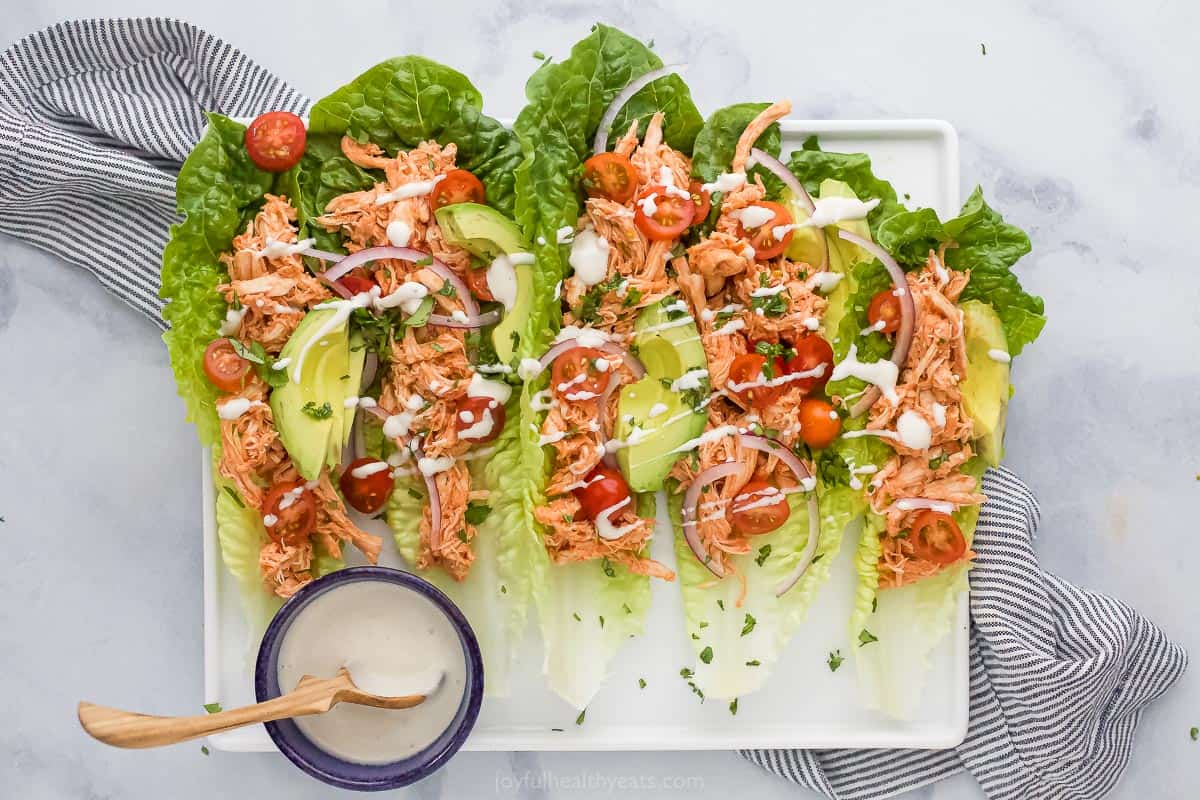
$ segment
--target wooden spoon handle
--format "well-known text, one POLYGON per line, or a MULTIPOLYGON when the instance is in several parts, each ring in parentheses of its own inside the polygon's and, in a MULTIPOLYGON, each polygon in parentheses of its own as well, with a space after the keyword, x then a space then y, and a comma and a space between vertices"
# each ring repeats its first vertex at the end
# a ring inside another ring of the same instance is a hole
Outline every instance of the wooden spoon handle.
POLYGON ((252 724, 284 718, 322 713, 338 702, 337 693, 345 688, 347 681, 339 677, 327 680, 303 680, 293 692, 265 702, 205 715, 182 717, 164 717, 147 715, 81 702, 78 707, 78 716, 81 726, 95 739, 110 745, 126 748, 147 748, 168 745, 252 724))

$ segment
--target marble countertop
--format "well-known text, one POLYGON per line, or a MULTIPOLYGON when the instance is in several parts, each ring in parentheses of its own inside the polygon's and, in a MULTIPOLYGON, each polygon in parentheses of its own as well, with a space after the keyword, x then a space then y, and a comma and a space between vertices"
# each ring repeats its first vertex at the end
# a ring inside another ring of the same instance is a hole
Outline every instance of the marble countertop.
MULTIPOLYGON (((598 18, 654 40, 666 60, 692 61, 688 81, 703 110, 741 99, 792 97, 798 118, 938 117, 952 121, 961 135, 964 193, 980 182, 990 200, 1032 236, 1035 252, 1021 264, 1022 280, 1047 300, 1049 324, 1016 368, 1007 460, 1043 500, 1040 555, 1046 568, 1134 605, 1195 653, 1200 651, 1195 568, 1179 555, 1195 545, 1200 438, 1195 413, 1200 395, 1200 273, 1187 246, 1200 206, 1200 106, 1193 101, 1200 62, 1194 43, 1200 8, 1188 3, 1061 3, 972 5, 944 0, 850 8, 770 1, 735 23, 727 3, 614 0, 601 5, 510 0, 482 9, 469 2, 316 4, 312 13, 277 13, 278 4, 9 0, 0 47, 62 18, 160 13, 187 18, 244 50, 313 97, 389 55, 416 51, 453 64, 474 78, 494 116, 515 115, 535 48, 559 57, 598 18)), ((141 754, 100 748, 74 723, 74 703, 84 697, 165 713, 200 706, 202 692, 201 555, 197 450, 154 326, 105 293, 87 274, 17 241, 0 236, 0 466, 0 533, 7 560, 0 611, 0 674, 5 679, 7 723, 0 728, 0 793, 27 800, 249 797, 327 798, 338 793, 304 777, 276 755, 201 754, 198 744, 141 754)), ((413 797, 609 797, 604 780, 624 776, 683 786, 695 798, 808 796, 729 753, 462 753, 446 770, 400 794, 413 797)), ((1200 683, 1188 674, 1166 698, 1147 712, 1117 798, 1194 796, 1200 783, 1200 747, 1187 734, 1200 720, 1200 683)), ((972 780, 964 776, 911 794, 913 798, 979 797, 972 780)), ((683 796, 677 788, 629 791, 627 796, 683 796)))

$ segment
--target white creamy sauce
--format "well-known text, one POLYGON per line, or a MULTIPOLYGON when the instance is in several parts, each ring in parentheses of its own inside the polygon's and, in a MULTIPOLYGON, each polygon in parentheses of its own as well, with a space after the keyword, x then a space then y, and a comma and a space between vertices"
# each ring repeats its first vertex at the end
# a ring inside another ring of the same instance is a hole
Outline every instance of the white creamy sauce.
POLYGON ((576 277, 589 288, 603 281, 607 273, 610 248, 609 242, 592 228, 587 227, 577 233, 572 242, 568 261, 576 277))
POLYGON ((871 333, 882 331, 886 326, 886 320, 879 320, 879 321, 861 330, 859 336, 865 336, 871 333))
POLYGON ((348 409, 357 407, 359 402, 360 398, 356 396, 348 396, 343 402, 343 407, 348 409))
POLYGON ((860 220, 865 218, 879 203, 880 199, 874 199, 863 201, 850 197, 831 196, 822 198, 813 198, 815 208, 813 214, 800 225, 810 227, 825 227, 843 221, 860 220))
POLYGON ((997 362, 1006 364, 1011 363, 1011 355, 1006 351, 999 349, 989 349, 987 354, 990 359, 997 362))
POLYGON ((896 424, 898 439, 904 446, 916 450, 926 450, 930 447, 932 440, 932 430, 927 421, 919 414, 911 410, 906 410, 898 418, 896 424))
POLYGON ((615 334, 610 335, 601 330, 586 326, 582 327, 569 325, 562 328, 554 340, 555 344, 574 339, 580 347, 598 348, 609 341, 619 341, 621 337, 615 334))
POLYGON ((654 403, 648 412, 647 419, 653 419, 667 412, 669 409, 667 405, 662 403, 654 403))
MULTIPOLYGON (((491 407, 484 409, 477 420, 472 424, 458 433, 458 438, 462 440, 478 440, 488 438, 492 433, 495 426, 495 419, 491 407)), ((463 422, 471 422, 471 419, 464 419, 463 422)))
POLYGON ((248 310, 246 306, 237 309, 231 308, 227 309, 225 317, 219 328, 219 333, 224 336, 232 336, 238 333, 243 319, 248 310))
POLYGON ((898 367, 892 362, 886 359, 868 363, 857 361, 857 346, 852 343, 845 359, 834 367, 830 380, 837 381, 847 377, 855 377, 877 386, 885 398, 895 406, 900 400, 895 389, 899 373, 898 367))
POLYGON ((781 284, 777 286, 761 287, 756 289, 751 292, 751 297, 759 298, 777 295, 787 290, 786 285, 781 284))
POLYGON ((594 399, 594 398, 599 397, 599 393, 585 390, 564 394, 564 399, 571 401, 578 401, 594 399))
MULTIPOLYGON (((544 446, 556 443, 568 437, 569 433, 565 430, 549 434, 542 434, 539 438, 539 446, 544 446)), ((532 427, 536 430, 536 426, 532 427)))
POLYGON ((400 307, 403 312, 410 315, 416 313, 425 297, 429 295, 429 288, 418 281, 406 281, 398 286, 395 291, 385 296, 379 297, 374 300, 374 307, 382 309, 400 307))
POLYGON ((812 281, 814 288, 823 293, 827 293, 833 290, 839 284, 843 277, 841 273, 830 271, 818 273, 812 277, 812 281))
POLYGON ((341 585, 312 600, 293 620, 280 645, 277 676, 282 691, 292 691, 303 675, 331 678, 345 665, 358 686, 365 691, 395 696, 432 691, 424 703, 411 709, 391 710, 341 703, 326 714, 294 718, 297 726, 318 747, 345 760, 367 764, 381 764, 411 756, 433 743, 453 723, 466 689, 466 662, 463 648, 453 625, 432 602, 403 587, 374 581, 362 581, 341 585))
POLYGON ((473 368, 478 372, 486 374, 509 374, 514 371, 509 365, 497 363, 498 364, 485 364, 477 365, 473 368))
POLYGON ((537 392, 531 397, 530 404, 531 410, 536 412, 547 411, 554 406, 554 402, 550 390, 542 390, 537 392))
POLYGON ((656 199, 659 195, 655 192, 651 192, 644 197, 638 200, 637 203, 640 207, 645 217, 652 217, 657 211, 656 199))
POLYGON ((710 333, 712 336, 727 335, 743 330, 745 327, 745 321, 741 319, 732 319, 720 328, 715 330, 710 333))
POLYGON ((764 225, 774 218, 775 212, 763 206, 752 205, 733 212, 731 215, 736 217, 741 223, 744 229, 752 229, 760 227, 764 225))
POLYGON ((700 447, 708 443, 730 435, 738 433, 738 427, 733 425, 724 425, 711 429, 700 436, 685 442, 670 452, 686 452, 700 447))
POLYGON ((518 363, 517 372, 518 377, 525 381, 529 381, 537 377, 543 371, 543 367, 538 359, 530 358, 524 358, 518 363))
POLYGON ((439 175, 427 181, 416 181, 405 184, 389 192, 376 196, 375 205, 383 205, 388 203, 411 198, 425 196, 431 194, 438 183, 445 179, 446 175, 439 175))
POLYGON ((728 193, 746 185, 746 176, 744 172, 740 173, 726 173, 719 175, 714 182, 702 184, 702 189, 711 193, 716 192, 728 193))
POLYGON ((268 514, 263 517, 263 523, 265 527, 273 527, 278 521, 278 517, 273 514, 268 514))
POLYGON ((384 422, 382 429, 385 436, 391 439, 407 436, 414 418, 425 403, 424 399, 418 395, 411 395, 406 402, 406 409, 400 413, 389 416, 384 422))
POLYGON ((315 239, 309 238, 293 243, 282 242, 272 238, 267 238, 263 249, 257 253, 268 259, 275 259, 299 254, 312 247, 315 243, 315 239))
MULTIPOLYGON (((823 376, 827 365, 822 363, 811 369, 799 371, 768 379, 760 372, 759 377, 752 381, 742 382, 728 382, 726 387, 735 392, 740 393, 752 388, 781 386, 793 381, 823 376)), ((832 413, 833 418, 837 417, 836 413, 832 413)))
POLYGON ((296 367, 292 371, 291 376, 294 383, 300 384, 303 365, 305 358, 315 341, 324 337, 345 324, 353 310, 367 307, 375 299, 376 295, 369 293, 361 293, 350 299, 346 300, 334 300, 315 306, 313 310, 322 310, 331 309, 335 311, 305 343, 296 357, 296 367))
POLYGON ((675 181, 675 175, 673 171, 670 167, 664 165, 660 167, 660 182, 665 188, 665 193, 669 196, 674 196, 683 199, 691 199, 690 193, 685 189, 679 187, 675 181))
POLYGON ((350 471, 351 476, 357 479, 364 479, 379 472, 387 470, 390 466, 384 461, 375 461, 355 468, 350 471))
POLYGON ((402 220, 394 220, 389 222, 386 228, 386 236, 391 245, 395 247, 408 247, 413 233, 412 229, 407 223, 402 220))
POLYGON ((286 368, 291 362, 291 358, 283 358, 279 360, 274 362, 270 367, 274 370, 282 370, 286 368))
POLYGON ((556 243, 561 244, 570 243, 575 236, 575 229, 571 226, 564 226, 556 230, 556 243))
POLYGON ((467 392, 467 397, 483 397, 492 399, 503 405, 510 399, 512 387, 503 382, 486 379, 478 373, 474 373, 468 385, 467 392))
POLYGON ((418 468, 422 475, 430 477, 448 470, 454 465, 455 461, 454 457, 450 456, 444 456, 442 457, 422 457, 418 459, 418 468))
POLYGON ((630 503, 632 499, 628 496, 617 503, 602 510, 595 519, 595 525, 598 536, 606 540, 615 540, 625 535, 638 527, 638 521, 623 527, 615 527, 611 520, 611 516, 630 503))
POLYGON ((238 419, 252 408, 266 405, 265 402, 238 397, 226 401, 217 406, 218 417, 223 420, 230 421, 238 419))
POLYGON ((703 368, 688 371, 672 382, 671 387, 671 391, 676 392, 701 389, 705 381, 709 378, 709 374, 708 370, 703 368))
POLYGON ((814 316, 808 316, 803 321, 804 326, 807 330, 814 331, 818 330, 820 326, 820 320, 814 316))
POLYGON ((534 255, 527 253, 515 253, 498 256, 487 269, 486 277, 488 287, 497 301, 501 303, 506 311, 510 311, 518 299, 518 282, 515 267, 534 263, 534 255))
POLYGON ((903 511, 909 511, 927 508, 934 511, 946 514, 952 514, 956 508, 954 504, 946 501, 927 500, 918 498, 903 498, 898 500, 894 503, 894 507, 898 510, 903 511))
POLYGON ((946 407, 940 403, 934 402, 932 405, 932 412, 935 423, 939 428, 944 428, 946 423, 946 407))

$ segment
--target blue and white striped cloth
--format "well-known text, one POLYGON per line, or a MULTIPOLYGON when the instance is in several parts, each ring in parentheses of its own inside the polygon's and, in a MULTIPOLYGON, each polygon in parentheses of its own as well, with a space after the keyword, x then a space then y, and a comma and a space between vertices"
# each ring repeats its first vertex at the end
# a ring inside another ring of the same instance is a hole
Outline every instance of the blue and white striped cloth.
MULTIPOLYGON (((756 750, 742 754, 767 770, 836 799, 885 798, 969 769, 989 798, 1008 800, 1088 800, 1103 796, 1118 780, 1127 762, 1142 709, 1168 689, 1186 669, 1186 653, 1137 612, 1118 601, 1080 589, 1039 569, 1032 542, 1039 520, 1038 504, 1028 488, 1007 469, 989 471, 983 489, 990 499, 983 509, 974 543, 978 556, 971 574, 971 722, 965 742, 951 750, 756 750)), ((188 24, 160 19, 69 21, 28 37, 0 56, 0 230, 52 251, 92 272, 108 290, 162 326, 157 272, 169 225, 176 220, 173 176, 202 131, 204 109, 243 117, 278 108, 303 113, 309 101, 228 45, 188 24), (87 258, 74 246, 87 239, 87 258)))

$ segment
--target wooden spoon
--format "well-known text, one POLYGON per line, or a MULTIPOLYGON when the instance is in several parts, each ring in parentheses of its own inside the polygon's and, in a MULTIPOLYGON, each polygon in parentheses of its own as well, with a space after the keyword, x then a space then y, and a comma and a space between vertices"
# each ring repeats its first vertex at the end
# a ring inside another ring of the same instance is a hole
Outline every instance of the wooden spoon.
POLYGON ((81 702, 78 707, 78 718, 85 731, 94 738, 109 745, 126 748, 148 748, 173 744, 253 724, 293 717, 325 713, 341 702, 391 709, 404 709, 419 705, 437 688, 436 684, 424 693, 393 697, 375 695, 360 690, 354 683, 348 670, 341 668, 335 677, 326 680, 304 675, 293 691, 269 701, 210 714, 184 717, 164 717, 147 715, 81 702))

